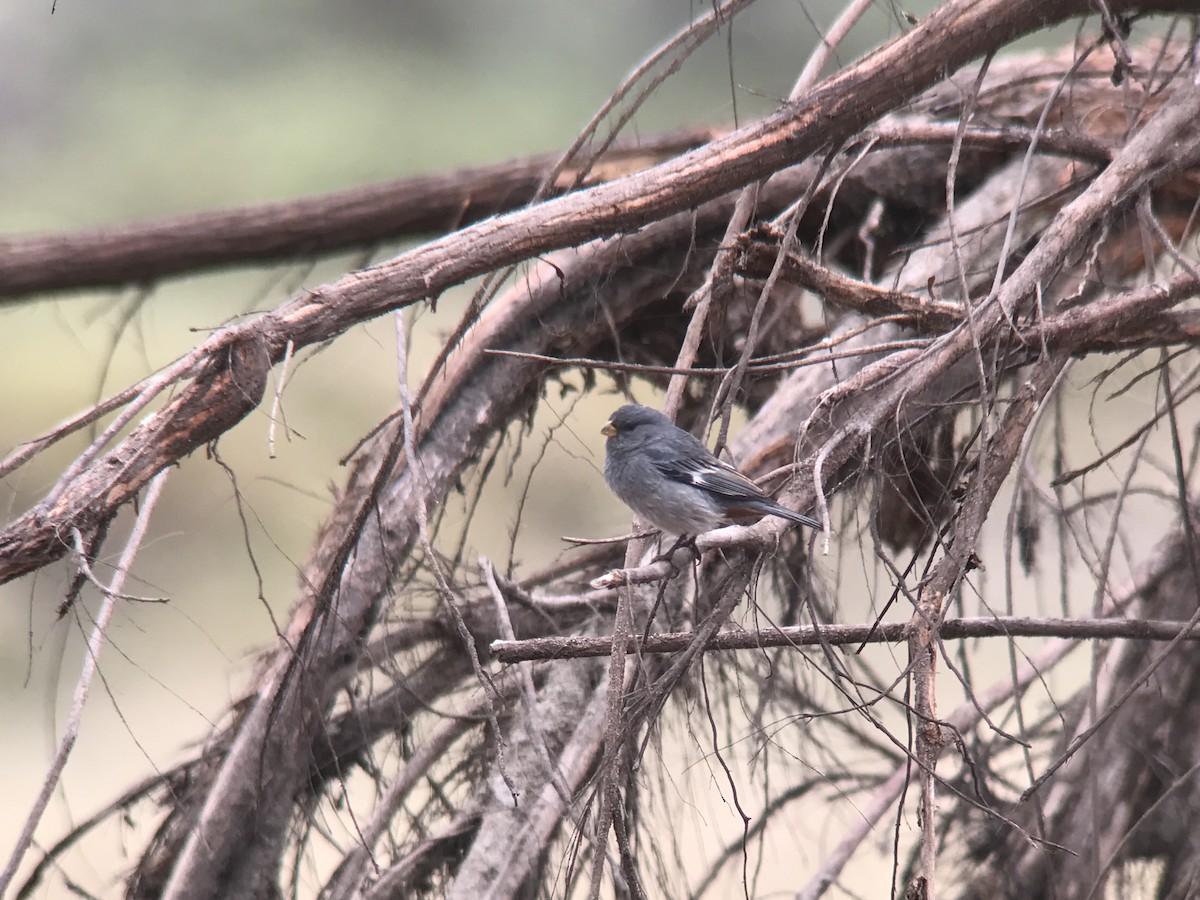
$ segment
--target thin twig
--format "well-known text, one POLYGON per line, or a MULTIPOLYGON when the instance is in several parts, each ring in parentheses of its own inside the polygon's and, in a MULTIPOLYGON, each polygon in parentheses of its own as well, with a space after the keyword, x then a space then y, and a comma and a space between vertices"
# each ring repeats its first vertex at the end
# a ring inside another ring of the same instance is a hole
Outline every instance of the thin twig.
POLYGON ((454 744, 475 727, 482 717, 489 715, 489 708, 493 701, 490 688, 481 688, 480 694, 457 716, 445 719, 414 749, 375 806, 370 819, 362 829, 359 844, 347 852, 322 893, 328 900, 348 900, 359 895, 368 863, 379 867, 373 856, 374 848, 388 831, 406 799, 454 744))
MULTIPOLYGON (((429 531, 428 513, 425 502, 425 486, 426 478, 417 450, 414 424, 408 380, 408 334, 403 311, 398 311, 394 317, 396 325, 398 382, 402 413, 403 440, 408 468, 413 477, 418 534, 426 563, 434 575, 442 601, 450 612, 485 695, 495 701, 500 700, 499 692, 480 662, 473 638, 464 620, 452 588, 438 560, 429 531)), ((489 720, 495 742, 499 772, 510 792, 515 805, 518 801, 518 792, 507 770, 505 759, 505 741, 500 726, 496 702, 488 702, 489 720)))
POLYGON ((274 393, 271 407, 268 417, 269 424, 268 431, 268 458, 276 459, 275 444, 275 437, 283 392, 286 385, 289 373, 289 368, 295 348, 294 341, 288 340, 276 380, 276 389, 274 393))
POLYGON ((128 539, 116 566, 112 580, 107 587, 101 587, 104 599, 95 621, 72 702, 54 758, 36 799, 27 816, 4 871, 0 875, 0 897, 6 892, 32 839, 37 826, 62 775, 76 740, 93 679, 97 672, 100 655, 106 641, 108 627, 120 599, 122 589, 145 538, 153 512, 171 470, 166 468, 151 480, 128 539))
MULTIPOLYGON (((1110 640, 1121 639, 1155 641, 1200 640, 1200 627, 1187 622, 1104 618, 1045 618, 1010 616, 988 616, 945 619, 937 629, 937 636, 944 640, 965 640, 986 638, 1051 637, 1073 640, 1110 640)), ((723 632, 714 635, 703 648, 707 652, 821 645, 838 646, 859 643, 897 643, 907 640, 912 627, 910 621, 883 624, 865 623, 848 625, 792 626, 758 630, 723 632)), ((574 659, 610 655, 613 648, 612 639, 601 637, 557 636, 514 641, 498 640, 491 644, 491 651, 499 662, 508 663, 533 660, 574 659)), ((694 631, 654 634, 626 645, 626 653, 665 654, 682 652, 697 639, 694 631)))
POLYGON ((75 550, 74 562, 84 578, 105 596, 111 596, 115 599, 143 603, 163 603, 168 602, 168 598, 162 597, 148 597, 115 592, 111 586, 103 584, 93 572, 88 560, 87 552, 84 546, 82 534, 75 528, 71 528, 71 540, 75 550))
MULTIPOLYGON (((537 693, 533 678, 533 668, 530 662, 519 663, 519 680, 521 695, 525 705, 525 723, 533 732, 532 743, 541 759, 549 780, 554 785, 565 805, 571 802, 570 794, 562 773, 551 756, 545 730, 538 707, 537 693)), ((504 639, 512 641, 516 639, 506 602, 498 584, 494 567, 486 557, 480 556, 479 563, 495 607, 498 629, 504 639)))

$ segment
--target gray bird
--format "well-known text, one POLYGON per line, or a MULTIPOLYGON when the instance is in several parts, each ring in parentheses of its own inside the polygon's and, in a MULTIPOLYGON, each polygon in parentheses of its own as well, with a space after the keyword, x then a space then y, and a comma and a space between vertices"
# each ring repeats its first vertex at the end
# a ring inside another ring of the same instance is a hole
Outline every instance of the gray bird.
POLYGON ((601 430, 606 436, 605 480, 615 495, 639 517, 667 533, 695 535, 726 525, 772 514, 821 531, 821 523, 810 517, 786 508, 762 492, 751 480, 713 455, 696 437, 672 424, 661 412, 638 404, 628 404, 616 410, 601 430))

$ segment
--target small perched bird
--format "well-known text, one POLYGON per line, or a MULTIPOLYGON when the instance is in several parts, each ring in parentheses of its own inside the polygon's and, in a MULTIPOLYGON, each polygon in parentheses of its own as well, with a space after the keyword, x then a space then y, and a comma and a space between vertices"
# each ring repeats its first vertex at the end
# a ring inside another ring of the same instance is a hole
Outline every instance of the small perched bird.
POLYGON ((616 410, 601 430, 606 437, 605 479, 614 494, 638 516, 666 533, 695 535, 735 522, 775 515, 820 530, 822 524, 810 517, 785 508, 760 490, 749 478, 715 457, 696 437, 672 424, 661 412, 638 404, 628 404, 616 410))

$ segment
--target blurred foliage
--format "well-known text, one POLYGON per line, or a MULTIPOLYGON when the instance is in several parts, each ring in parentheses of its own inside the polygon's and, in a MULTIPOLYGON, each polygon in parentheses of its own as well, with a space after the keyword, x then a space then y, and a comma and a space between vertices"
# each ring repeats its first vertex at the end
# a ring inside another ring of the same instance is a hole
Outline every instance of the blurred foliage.
MULTIPOLYGON (((440 0, 167 4, 144 0, 39 0, 0 6, 0 235, 67 230, 296 196, 564 147, 645 54, 709 6, 695 3, 444 2, 440 0)), ((182 753, 181 733, 201 739, 239 691, 254 648, 269 641, 294 592, 296 571, 329 504, 328 471, 396 402, 394 332, 385 319, 296 362, 282 407, 292 436, 279 429, 276 460, 268 458, 266 410, 260 410, 220 443, 221 456, 238 475, 237 488, 217 467, 188 459, 168 484, 153 538, 141 554, 131 592, 170 600, 167 604, 123 604, 102 664, 103 687, 94 698, 57 804, 39 832, 52 835, 111 798, 112 787, 167 767, 182 753), (179 529, 199 519, 209 528, 182 541, 179 529)), ((356 265, 342 258, 302 267, 196 276, 140 291, 58 297, 0 306, 0 454, 178 357, 209 327, 277 303, 291 291, 315 285, 356 265)), ((23 816, 45 770, 77 672, 94 596, 57 622, 53 612, 72 573, 67 566, 0 588, 0 693, 9 716, 1 743, 11 815, 23 816)), ((635 118, 630 136, 688 124, 727 123, 775 107, 840 4, 762 1, 686 64, 635 118)), ((559 534, 615 534, 629 519, 604 490, 598 472, 599 434, 558 434, 533 484, 519 548, 559 544, 559 534), (596 503, 581 521, 581 495, 596 503)), ((10 519, 37 501, 87 441, 76 438, 0 484, 0 510, 10 519)), ((520 469, 485 496, 486 552, 503 561, 525 478, 520 469)), ((459 291, 414 326, 413 377, 418 378, 440 336, 451 329, 468 293, 459 291)), ((880 3, 842 50, 850 58, 900 28, 898 11, 880 3)), ((116 852, 88 862, 114 878, 124 863, 116 852)), ((0 845, 11 847, 19 822, 0 820, 0 845)), ((115 527, 111 546, 119 547, 129 519, 115 527)), ((588 406, 597 426, 609 410, 588 406)), ((373 248, 378 259, 395 248, 373 248)))

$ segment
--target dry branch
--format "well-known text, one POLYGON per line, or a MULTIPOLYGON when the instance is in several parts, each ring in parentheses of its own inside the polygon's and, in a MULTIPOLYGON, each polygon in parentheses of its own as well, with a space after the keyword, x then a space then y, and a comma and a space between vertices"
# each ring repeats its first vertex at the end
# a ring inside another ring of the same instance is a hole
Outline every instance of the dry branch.
MULTIPOLYGON (((945 618, 936 629, 936 636, 942 640, 966 640, 991 637, 1052 637, 1076 640, 1102 640, 1129 639, 1170 642, 1182 633, 1185 640, 1200 640, 1200 630, 1187 627, 1187 622, 1138 619, 1048 619, 1003 616, 1005 617, 945 618)), ((725 631, 712 635, 701 648, 705 652, 822 645, 836 646, 902 642, 907 640, 912 626, 910 622, 877 624, 785 626, 770 630, 725 631)), ((506 664, 528 661, 584 658, 609 655, 612 651, 612 640, 602 637, 563 636, 492 642, 491 650, 497 661, 506 664)), ((685 650, 696 639, 692 633, 663 633, 649 636, 626 647, 627 654, 666 654, 685 650)))
MULTIPOLYGON (((1074 785, 1064 779, 1044 818, 973 795, 944 772, 950 745, 973 766, 964 733, 989 719, 984 714, 1035 682, 1028 667, 944 720, 938 714, 935 668, 960 670, 946 638, 1020 635, 1195 640, 1186 609, 1149 607, 1125 618, 946 617, 967 600, 983 526, 1011 478, 1033 491, 1025 465, 1042 416, 1061 396, 1068 355, 1194 341, 1200 327, 1185 303, 1200 289, 1189 260, 1200 94, 1181 50, 1128 55, 1115 32, 1105 36, 1131 84, 1119 88, 1096 78, 1108 64, 1084 56, 1014 71, 1000 63, 887 118, 948 72, 1046 23, 1091 8, 1086 4, 951 0, 901 37, 765 117, 655 166, 462 228, 395 258, 293 298, 259 318, 220 330, 172 368, 106 408, 135 415, 164 390, 178 394, 123 439, 118 424, 71 468, 46 501, 0 531, 0 581, 32 572, 63 555, 73 529, 98 546, 105 524, 159 472, 220 436, 262 401, 269 369, 288 355, 473 278, 536 258, 519 282, 476 298, 428 377, 419 401, 389 418, 359 451, 307 563, 290 619, 236 712, 163 802, 167 814, 129 883, 129 897, 274 897, 288 861, 311 850, 307 829, 352 771, 383 777, 372 753, 400 751, 401 763, 369 814, 354 807, 356 843, 322 879, 329 896, 581 894, 611 877, 621 890, 650 895, 657 849, 639 842, 652 745, 698 694, 711 714, 711 749, 744 817, 719 721, 732 733, 736 714, 766 735, 771 718, 807 717, 852 735, 857 750, 888 762, 886 774, 844 789, 884 816, 911 775, 920 781, 921 860, 909 885, 932 897, 951 805, 1010 828, 979 864, 1011 871, 1012 890, 1045 889, 1045 847, 1084 825, 1070 817, 1074 785), (542 398, 554 358, 620 365, 662 385, 669 373, 683 423, 705 422, 741 402, 753 413, 731 453, 748 472, 781 474, 787 503, 817 510, 846 553, 861 540, 912 615, 904 624, 827 625, 849 607, 803 583, 810 551, 776 519, 702 535, 697 566, 647 562, 633 549, 620 570, 613 550, 588 551, 535 576, 484 579, 442 559, 428 524, 462 479, 521 428, 542 398), (831 646, 864 641, 910 641, 910 665, 882 674, 831 646), (493 675, 493 661, 605 655, 610 660, 529 667, 518 690, 493 675), (737 630, 736 614, 777 616, 774 592, 815 624, 737 630), (806 683, 791 645, 812 645, 832 701, 806 683), (892 560, 885 547, 924 547, 924 570, 892 560), (435 565, 439 611, 413 612, 435 565), (933 122, 932 109, 985 118, 985 124, 933 122), (776 382, 763 377, 803 355, 808 365, 776 382), (871 501, 860 536, 851 486, 871 501), (743 694, 709 700, 732 671, 743 694), (1181 275, 1155 269, 1158 254, 1180 258, 1181 275), (701 651, 752 648, 731 664, 701 651), (616 587, 626 642, 612 640, 616 587), (697 366, 721 376, 710 386, 687 376, 697 366), (1034 100, 1006 90, 1026 73, 1034 100), (423 734, 424 747, 389 740, 423 734), (380 633, 394 614, 400 637, 380 633)), ((222 214, 93 240, 74 275, 54 267, 38 290, 223 263, 373 239, 402 227, 443 227, 449 208, 429 181, 424 219, 394 219, 365 192, 345 209, 365 232, 290 232, 281 224, 334 200, 245 214, 238 253, 210 245, 190 256, 166 249, 230 219, 222 214)), ((1112 750, 1130 798, 1096 846, 1113 858, 1167 792, 1191 789, 1137 781, 1134 755, 1112 750)), ((865 836, 855 831, 817 871, 802 896, 820 896, 865 836)), ((456 196, 462 221, 486 214, 500 199, 473 183, 456 196)), ((546 168, 504 172, 514 202, 546 168)), ((1085 528, 1046 487, 1040 499, 1065 526, 1085 528)), ((1175 758, 1193 729, 1182 716, 1163 749, 1175 758)), ((1180 665, 1173 702, 1190 703, 1191 671, 1180 665)), ((816 769, 828 748, 813 741, 795 755, 816 769)), ((32 283, 6 271, 0 246, 0 292, 32 283)), ((1117 656, 1121 678, 1136 676, 1138 655, 1117 656)), ((1086 874, 1103 879, 1104 854, 1092 853, 1086 874)), ((1161 415, 1180 433, 1173 399, 1161 415)))
MULTIPOLYGON (((71 234, 0 239, 0 297, 23 297, 32 293, 148 284, 175 275, 222 267, 288 262, 350 250, 370 248, 384 242, 443 233, 522 206, 531 201, 555 169, 559 154, 546 155, 428 176, 419 176, 288 202, 205 212, 71 234)), ((648 166, 709 141, 716 132, 706 129, 648 138, 611 148, 589 166, 593 174, 582 183, 596 183, 648 166)), ((578 166, 559 170, 550 194, 578 188, 578 166)))

